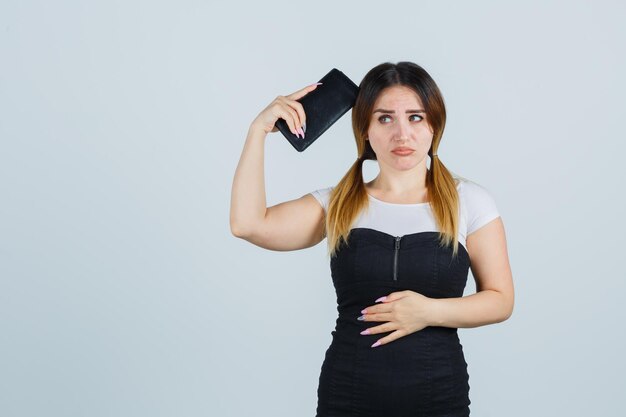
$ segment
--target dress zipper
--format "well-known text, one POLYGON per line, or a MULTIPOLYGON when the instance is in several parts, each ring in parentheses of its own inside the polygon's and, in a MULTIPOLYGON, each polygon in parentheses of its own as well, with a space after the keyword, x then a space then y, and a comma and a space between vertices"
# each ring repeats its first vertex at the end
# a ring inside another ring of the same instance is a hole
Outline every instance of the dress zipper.
POLYGON ((395 282, 397 279, 397 264, 399 245, 401 237, 402 236, 396 236, 395 245, 394 265, 393 274, 393 278, 395 282))

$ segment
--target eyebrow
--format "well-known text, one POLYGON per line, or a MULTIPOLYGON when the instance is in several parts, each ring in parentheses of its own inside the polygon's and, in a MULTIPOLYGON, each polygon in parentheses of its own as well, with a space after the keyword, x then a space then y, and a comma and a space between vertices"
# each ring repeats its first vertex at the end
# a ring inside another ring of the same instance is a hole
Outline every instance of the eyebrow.
MULTIPOLYGON (((379 109, 381 108, 374 110, 373 113, 379 112, 384 113, 396 113, 394 112, 396 111, 392 110, 379 109)), ((407 110, 406 113, 425 113, 425 111, 421 109, 416 109, 412 110, 407 110)))

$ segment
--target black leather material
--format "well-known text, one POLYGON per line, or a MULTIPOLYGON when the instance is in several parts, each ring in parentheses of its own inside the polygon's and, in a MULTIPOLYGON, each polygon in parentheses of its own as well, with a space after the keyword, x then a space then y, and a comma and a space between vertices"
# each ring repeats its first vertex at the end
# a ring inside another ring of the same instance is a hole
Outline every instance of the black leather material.
POLYGON ((304 139, 293 134, 284 119, 279 118, 275 125, 297 151, 301 152, 305 150, 349 110, 354 106, 360 88, 340 70, 334 68, 318 81, 322 84, 298 100, 302 104, 306 117, 306 130, 304 139))

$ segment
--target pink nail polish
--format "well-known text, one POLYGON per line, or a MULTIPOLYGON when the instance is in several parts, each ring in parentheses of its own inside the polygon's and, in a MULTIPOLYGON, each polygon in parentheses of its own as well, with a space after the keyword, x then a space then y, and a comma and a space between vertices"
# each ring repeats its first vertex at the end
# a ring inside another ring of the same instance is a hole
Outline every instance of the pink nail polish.
POLYGON ((359 333, 362 335, 368 335, 370 333, 369 330, 370 329, 367 329, 359 333))
POLYGON ((380 340, 378 341, 371 346, 372 347, 376 347, 380 345, 381 344, 380 340))
POLYGON ((377 302, 386 300, 386 296, 382 296, 384 297, 381 297, 374 301, 377 302))

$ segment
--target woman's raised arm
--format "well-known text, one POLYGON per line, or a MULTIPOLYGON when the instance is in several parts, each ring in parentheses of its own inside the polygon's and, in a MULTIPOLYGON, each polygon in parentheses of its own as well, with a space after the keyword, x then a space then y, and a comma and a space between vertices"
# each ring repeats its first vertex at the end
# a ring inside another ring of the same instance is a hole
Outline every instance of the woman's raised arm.
POLYGON ((324 225, 324 210, 312 195, 307 194, 298 199, 285 202, 267 208, 264 179, 264 147, 267 134, 278 130, 273 126, 279 117, 285 119, 292 132, 300 132, 305 120, 304 109, 296 100, 316 88, 318 84, 313 84, 288 96, 279 96, 257 116, 250 126, 241 156, 234 177, 231 195, 230 226, 232 234, 264 248, 275 250, 294 250, 313 246, 323 239, 324 225))

